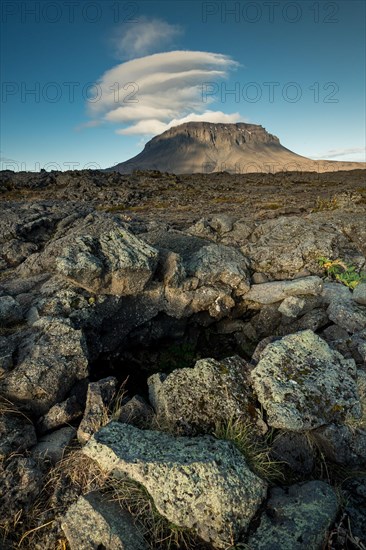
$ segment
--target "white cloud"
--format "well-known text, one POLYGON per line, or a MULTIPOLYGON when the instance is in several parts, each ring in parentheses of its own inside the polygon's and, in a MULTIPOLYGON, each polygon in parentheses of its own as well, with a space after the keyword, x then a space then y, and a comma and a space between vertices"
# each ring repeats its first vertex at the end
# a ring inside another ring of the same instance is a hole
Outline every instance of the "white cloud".
POLYGON ((104 122, 101 120, 90 120, 90 121, 77 125, 75 128, 76 131, 79 131, 85 128, 88 128, 100 126, 104 122))
POLYGON ((366 147, 352 147, 354 148, 331 149, 327 151, 320 155, 312 156, 312 158, 317 159, 340 159, 344 161, 350 160, 351 161, 355 161, 366 162, 366 147), (349 157, 346 159, 342 158, 344 157, 349 157))
POLYGON ((147 133, 150 134, 158 134, 163 132, 174 126, 193 121, 204 121, 214 123, 235 123, 243 117, 238 113, 226 114, 221 111, 212 111, 208 110, 201 114, 192 113, 180 119, 173 119, 168 123, 164 123, 156 119, 142 120, 135 124, 125 129, 120 129, 115 132, 118 134, 127 135, 147 133))
POLYGON ((99 94, 99 100, 88 103, 89 112, 94 121, 100 120, 123 125, 115 131, 119 134, 154 134, 159 133, 174 125, 193 120, 206 120, 212 122, 236 122, 242 118, 239 113, 226 114, 221 111, 215 112, 206 108, 215 100, 214 96, 202 97, 203 86, 208 83, 216 84, 220 80, 228 77, 229 71, 234 70, 239 64, 227 56, 215 53, 195 51, 172 51, 147 56, 122 63, 105 72, 97 83, 99 94))
POLYGON ((164 46, 170 44, 184 32, 179 25, 173 25, 159 19, 154 19, 150 20, 142 15, 137 21, 127 25, 125 23, 116 30, 112 38, 112 42, 117 54, 120 58, 131 58, 143 56, 158 51, 164 46))

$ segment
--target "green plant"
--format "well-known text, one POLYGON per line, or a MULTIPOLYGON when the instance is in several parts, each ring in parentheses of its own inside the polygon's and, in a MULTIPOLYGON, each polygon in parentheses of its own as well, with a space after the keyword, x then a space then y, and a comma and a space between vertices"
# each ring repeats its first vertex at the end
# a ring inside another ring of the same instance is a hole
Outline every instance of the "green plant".
MULTIPOLYGON (((261 439, 251 423, 238 418, 232 418, 228 420, 229 421, 217 423, 213 434, 216 438, 231 441, 244 456, 250 468, 259 476, 270 482, 284 480, 283 467, 283 463, 275 460, 271 459, 270 454, 269 439, 261 439)), ((271 431, 268 438, 272 436, 271 431)))
POLYGON ((318 260, 319 265, 324 269, 326 273, 330 278, 338 281, 353 290, 358 284, 362 282, 366 282, 366 273, 361 272, 357 271, 356 267, 348 264, 343 261, 339 259, 331 260, 325 257, 319 257, 318 260))

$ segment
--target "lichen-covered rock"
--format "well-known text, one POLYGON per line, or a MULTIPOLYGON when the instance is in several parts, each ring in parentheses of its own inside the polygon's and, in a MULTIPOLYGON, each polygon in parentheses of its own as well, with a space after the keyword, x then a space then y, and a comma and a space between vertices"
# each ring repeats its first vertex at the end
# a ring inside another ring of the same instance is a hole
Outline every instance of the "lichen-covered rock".
POLYGON ((85 444, 90 438, 102 425, 107 419, 108 408, 113 398, 116 391, 117 381, 116 377, 109 377, 89 384, 87 394, 86 405, 83 418, 78 428, 77 435, 78 439, 81 444, 85 444))
POLYGON ((311 274, 322 274, 318 261, 318 257, 340 258, 355 265, 363 263, 364 259, 360 253, 358 244, 351 244, 339 228, 334 224, 325 223, 323 219, 317 219, 317 215, 310 215, 305 218, 294 216, 285 216, 263 222, 250 234, 250 240, 241 247, 242 252, 251 259, 253 268, 257 271, 266 273, 275 279, 282 279, 291 278, 307 269, 311 274))
POLYGON ((121 295, 134 294, 142 290, 153 274, 157 261, 157 251, 127 231, 121 228, 117 228, 98 236, 86 235, 76 237, 72 243, 67 243, 56 260, 56 270, 80 285, 94 292, 121 295))
POLYGON ((235 248, 222 245, 212 244, 201 248, 191 256, 186 268, 188 276, 197 278, 199 282, 199 286, 210 284, 210 285, 223 284, 235 290, 238 295, 244 294, 248 291, 250 286, 249 279, 249 262, 241 252, 235 248))
POLYGON ((145 426, 150 422, 153 416, 153 410, 140 395, 135 395, 126 403, 122 405, 119 412, 118 421, 124 423, 128 423, 138 427, 145 426))
POLYGON ((310 474, 314 466, 315 454, 314 449, 309 440, 306 434, 304 434, 293 432, 280 432, 271 445, 271 455, 274 459, 274 460, 282 462, 289 466, 292 471, 301 475, 306 475, 310 474))
POLYGON ((278 330, 277 329, 277 334, 284 335, 308 329, 312 330, 314 332, 330 323, 326 311, 322 308, 315 308, 301 316, 296 320, 289 318, 283 319, 278 330))
POLYGON ((267 484, 249 469, 243 457, 231 443, 208 436, 191 438, 185 437, 175 437, 159 432, 148 430, 140 430, 132 426, 113 422, 103 428, 91 438, 83 449, 83 453, 95 460, 104 471, 112 472, 116 476, 127 476, 144 486, 152 498, 159 513, 176 525, 193 530, 204 540, 219 548, 225 548, 246 529, 266 494, 267 484))
POLYGON ((271 495, 261 519, 260 524, 255 534, 250 537, 248 542, 249 548, 257 550, 320 550, 326 538, 329 528, 336 517, 338 509, 337 497, 334 489, 324 482, 320 481, 312 481, 301 484, 297 484, 286 488, 275 488, 271 490, 271 495))
POLYGON ((125 511, 123 511, 117 503, 109 501, 101 494, 97 492, 92 492, 84 496, 80 496, 76 503, 70 506, 62 522, 62 528, 67 538, 71 550, 96 550, 101 548, 105 548, 109 550, 147 550, 148 546, 141 534, 134 525, 132 517, 125 511))
POLYGON ((253 285, 245 296, 245 300, 249 300, 263 304, 271 304, 285 299, 291 296, 318 295, 322 292, 322 280, 318 277, 312 276, 286 281, 276 281, 258 284, 253 285))
POLYGON ((298 432, 310 430, 335 421, 344 420, 347 414, 357 418, 361 416, 361 410, 356 382, 357 372, 353 359, 345 359, 339 352, 330 349, 328 344, 309 329, 298 333, 285 336, 281 340, 268 344, 261 354, 259 362, 251 374, 254 387, 260 401, 267 413, 268 425, 278 428, 298 432))
POLYGON ((294 296, 290 296, 285 298, 279 307, 279 312, 283 315, 290 318, 297 318, 303 310, 305 305, 305 301, 303 298, 299 298, 294 296))
POLYGON ((32 450, 32 456, 43 459, 47 457, 51 462, 56 463, 62 459, 66 449, 76 434, 76 429, 70 425, 57 430, 40 438, 36 446, 32 450))
POLYGON ((22 318, 22 312, 21 308, 19 304, 13 297, 9 296, 0 296, 0 326, 4 326, 15 323, 19 322, 22 318))
POLYGON ((26 515, 31 508, 34 501, 42 489, 42 472, 39 463, 31 458, 26 458, 18 455, 13 457, 7 461, 0 461, 0 524, 5 527, 5 533, 7 526, 11 531, 14 525, 15 516, 21 517, 22 514, 26 515))
POLYGON ((219 361, 212 359, 204 359, 197 361, 194 368, 185 368, 174 370, 169 376, 160 373, 152 375, 148 380, 150 402, 151 402, 159 419, 167 421, 187 435, 211 431, 216 422, 227 421, 231 418, 249 417, 248 409, 255 411, 253 400, 248 383, 250 366, 241 358, 236 356, 219 361))
POLYGON ((345 506, 346 520, 350 519, 351 530, 354 538, 358 537, 365 547, 366 543, 366 476, 359 476, 346 480, 342 485, 342 492, 344 495, 346 503, 345 506))
POLYGON ((331 424, 315 430, 311 433, 311 437, 316 444, 322 451, 325 457, 331 461, 343 465, 347 465, 363 467, 366 465, 366 424, 359 427, 357 421, 346 425, 331 424))
POLYGON ((328 306, 327 312, 329 319, 349 332, 353 333, 366 328, 366 306, 360 304, 351 300, 335 300, 328 306))
POLYGON ((356 287, 353 292, 352 297, 354 301, 361 305, 366 306, 366 283, 361 283, 356 286, 356 287))
POLYGON ((63 426, 70 423, 80 417, 83 412, 81 405, 74 394, 64 401, 53 406, 46 414, 46 415, 39 419, 37 426, 40 433, 46 433, 46 432, 63 426))
MULTIPOLYGON (((126 225, 110 215, 94 212, 85 216, 80 215, 73 219, 63 228, 59 223, 56 233, 48 241, 42 250, 33 254, 18 268, 18 272, 21 277, 27 277, 41 272, 57 273, 80 286, 94 293, 122 295, 135 294, 143 289, 154 273, 158 258, 159 252, 131 233, 126 225)), ((43 217, 53 223, 51 215, 43 217)))
MULTIPOLYGON (((4 459, 12 453, 15 453, 23 451, 36 444, 37 440, 36 433, 33 424, 24 416, 20 414, 8 413, 0 414, 0 460, 4 459)), ((7 403, 3 403, 7 407, 7 403)), ((3 405, 1 402, 0 406, 3 405)))
POLYGON ((13 370, 0 381, 1 392, 9 399, 23 404, 37 414, 44 414, 55 404, 63 400, 76 381, 85 378, 88 374, 88 365, 86 344, 81 330, 75 330, 67 319, 47 318, 42 318, 33 325, 34 331, 28 341, 24 343, 24 347, 18 363, 13 370))

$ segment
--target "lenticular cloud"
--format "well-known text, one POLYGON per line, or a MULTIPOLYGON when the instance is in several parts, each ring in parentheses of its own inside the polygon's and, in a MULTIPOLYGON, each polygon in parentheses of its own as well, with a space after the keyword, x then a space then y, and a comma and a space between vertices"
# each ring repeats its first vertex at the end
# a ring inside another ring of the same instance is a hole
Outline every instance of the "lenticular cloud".
POLYGON ((206 108, 211 98, 202 97, 203 86, 227 78, 230 71, 239 65, 228 56, 216 53, 193 51, 172 51, 146 56, 122 63, 105 72, 96 84, 99 91, 97 101, 88 102, 89 113, 94 120, 101 120, 120 125, 116 132, 122 134, 157 134, 174 125, 193 120, 204 120, 214 122, 236 122, 240 114, 226 114, 221 111, 211 111, 206 108))

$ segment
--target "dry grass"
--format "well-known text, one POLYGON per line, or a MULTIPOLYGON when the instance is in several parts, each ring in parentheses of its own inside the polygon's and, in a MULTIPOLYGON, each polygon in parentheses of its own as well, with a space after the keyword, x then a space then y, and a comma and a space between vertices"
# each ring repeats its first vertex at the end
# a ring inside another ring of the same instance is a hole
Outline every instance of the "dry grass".
POLYGON ((270 203, 264 203, 260 205, 261 207, 262 208, 268 210, 274 210, 278 209, 282 207, 282 204, 273 202, 268 202, 270 203))
MULTIPOLYGON (((29 423, 33 423, 32 422, 28 416, 21 410, 20 406, 19 406, 15 404, 4 396, 0 395, 0 417, 6 415, 12 415, 21 416, 26 419, 29 423)), ((1 380, 1 375, 0 378, 1 380)))
MULTIPOLYGON (((105 484, 107 476, 96 463, 84 455, 79 448, 69 448, 63 459, 53 467, 48 464, 48 471, 45 472, 41 491, 29 509, 18 509, 11 519, 3 520, 0 524, 0 548, 2 543, 10 549, 22 548, 26 550, 32 550, 36 548, 49 547, 49 541, 54 541, 58 550, 66 550, 67 542, 60 529, 60 521, 69 505, 77 499, 79 495, 84 494, 90 491, 100 489, 105 484)), ((47 465, 43 461, 43 469, 47 465)))
POLYGON ((134 518, 136 524, 147 541, 150 548, 156 550, 184 550, 195 549, 197 550, 207 548, 205 544, 200 542, 192 532, 186 529, 173 524, 170 522, 158 512, 150 496, 143 486, 127 478, 119 479, 110 477, 104 488, 109 499, 119 504, 121 508, 128 511, 134 518))
POLYGON ((226 422, 217 424, 213 435, 219 439, 224 439, 232 442, 244 456, 249 467, 259 476, 272 483, 276 481, 284 481, 283 467, 283 463, 270 458, 270 448, 266 443, 266 441, 260 440, 251 423, 240 419, 230 419, 226 422))
POLYGON ((127 394, 125 387, 128 380, 127 377, 122 383, 119 389, 110 402, 104 405, 101 413, 100 417, 96 418, 96 424, 93 430, 95 432, 112 421, 117 421, 120 415, 122 404, 127 394))

